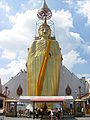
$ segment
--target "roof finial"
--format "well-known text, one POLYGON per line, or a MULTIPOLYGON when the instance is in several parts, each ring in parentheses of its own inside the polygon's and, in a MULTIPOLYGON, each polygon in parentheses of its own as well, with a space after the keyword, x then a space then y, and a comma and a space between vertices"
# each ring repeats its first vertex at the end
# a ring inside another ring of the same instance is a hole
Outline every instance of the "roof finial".
POLYGON ((39 19, 43 20, 44 17, 46 17, 46 19, 50 19, 52 17, 52 13, 50 9, 48 7, 45 0, 43 0, 43 3, 41 7, 38 11, 37 15, 39 19))

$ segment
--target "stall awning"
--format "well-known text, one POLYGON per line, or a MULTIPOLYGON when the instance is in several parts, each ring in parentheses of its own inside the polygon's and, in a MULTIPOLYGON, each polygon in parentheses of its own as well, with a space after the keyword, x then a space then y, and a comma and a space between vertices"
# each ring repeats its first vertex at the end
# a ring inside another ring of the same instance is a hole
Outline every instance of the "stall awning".
POLYGON ((58 102, 68 100, 72 100, 73 102, 73 97, 71 96, 20 96, 20 101, 23 102, 27 103, 32 102, 58 102))

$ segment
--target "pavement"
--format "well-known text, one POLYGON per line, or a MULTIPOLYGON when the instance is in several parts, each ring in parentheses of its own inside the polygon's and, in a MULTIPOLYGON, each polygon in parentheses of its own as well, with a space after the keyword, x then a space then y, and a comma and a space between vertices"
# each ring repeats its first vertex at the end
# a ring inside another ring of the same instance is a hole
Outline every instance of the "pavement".
MULTIPOLYGON (((17 117, 5 117, 2 119, 0 118, 0 120, 33 120, 33 118, 23 118, 22 116, 21 118, 17 118, 17 117)), ((75 118, 64 118, 62 120, 90 120, 90 117, 75 117, 75 118)), ((34 120, 40 120, 40 119, 34 119, 34 120)), ((1 116, 0 116, 1 117, 1 116)))

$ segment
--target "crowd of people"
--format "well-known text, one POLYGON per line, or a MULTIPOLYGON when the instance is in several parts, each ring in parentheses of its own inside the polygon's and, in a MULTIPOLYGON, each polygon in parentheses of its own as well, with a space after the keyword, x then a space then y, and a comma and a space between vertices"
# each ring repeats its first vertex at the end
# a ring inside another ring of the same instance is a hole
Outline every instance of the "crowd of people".
POLYGON ((45 105, 42 109, 38 108, 36 108, 35 107, 34 112, 32 112, 29 110, 26 111, 27 117, 31 117, 34 116, 34 118, 42 118, 47 117, 52 120, 56 119, 54 120, 61 120, 59 119, 63 117, 63 112, 62 108, 57 109, 59 108, 52 109, 50 110, 49 108, 49 111, 47 107, 46 104, 45 105))
POLYGON ((61 120, 59 119, 63 117, 63 112, 62 108, 58 108, 60 109, 57 108, 56 109, 52 109, 51 112, 51 117, 50 115, 51 119, 51 120, 56 119, 57 120, 61 120))

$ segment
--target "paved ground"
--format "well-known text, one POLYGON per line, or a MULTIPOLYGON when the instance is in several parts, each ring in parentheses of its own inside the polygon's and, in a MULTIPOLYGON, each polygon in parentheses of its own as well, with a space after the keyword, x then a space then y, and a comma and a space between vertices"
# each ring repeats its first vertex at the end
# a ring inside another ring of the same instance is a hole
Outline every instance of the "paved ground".
MULTIPOLYGON (((4 119, 0 119, 1 120, 34 120, 32 119, 34 118, 14 118, 8 117, 4 117, 4 119)), ((90 120, 90 117, 79 117, 81 118, 77 117, 79 118, 65 118, 61 120, 90 120)), ((39 119, 34 119, 35 120, 41 120, 39 119)))
POLYGON ((70 117, 72 118, 68 117, 67 119, 67 117, 62 119, 65 120, 90 120, 90 119, 89 115, 88 117, 70 117))

